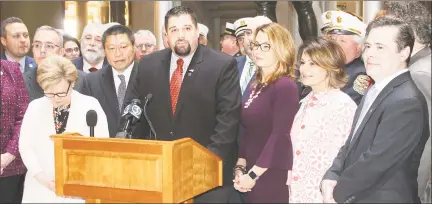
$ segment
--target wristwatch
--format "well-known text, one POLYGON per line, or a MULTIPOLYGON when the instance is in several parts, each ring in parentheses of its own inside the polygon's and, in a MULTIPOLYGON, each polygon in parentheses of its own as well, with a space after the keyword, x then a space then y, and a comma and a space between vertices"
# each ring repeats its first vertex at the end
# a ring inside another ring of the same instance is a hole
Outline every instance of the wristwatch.
POLYGON ((254 180, 259 178, 256 174, 255 172, 251 171, 247 174, 254 180))

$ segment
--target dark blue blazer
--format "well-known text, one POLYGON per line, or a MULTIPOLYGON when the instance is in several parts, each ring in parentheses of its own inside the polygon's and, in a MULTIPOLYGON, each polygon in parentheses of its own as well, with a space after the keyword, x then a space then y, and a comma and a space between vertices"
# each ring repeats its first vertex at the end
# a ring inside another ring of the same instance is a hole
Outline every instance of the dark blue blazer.
MULTIPOLYGON (((241 79, 241 76, 244 66, 246 62, 246 56, 238 56, 240 57, 236 57, 238 70, 239 70, 239 75, 241 79)), ((255 73, 249 82, 247 88, 243 91, 242 96, 242 101, 247 100, 249 96, 251 91, 249 87, 250 87, 251 83, 253 82, 255 78, 255 73)))
MULTIPOLYGON (((37 67, 37 66, 33 58, 32 58, 28 56, 26 56, 25 59, 25 65, 24 72, 31 71, 29 70, 36 69, 37 67)), ((0 57, 1 60, 7 60, 5 53, 6 52, 3 52, 0 57)))
MULTIPOLYGON (((72 61, 74 65, 75 65, 78 70, 84 71, 83 68, 83 57, 78 57, 80 58, 77 58, 73 60, 72 61)), ((103 64, 102 68, 103 67, 104 67, 108 65, 108 62, 105 56, 103 64)))

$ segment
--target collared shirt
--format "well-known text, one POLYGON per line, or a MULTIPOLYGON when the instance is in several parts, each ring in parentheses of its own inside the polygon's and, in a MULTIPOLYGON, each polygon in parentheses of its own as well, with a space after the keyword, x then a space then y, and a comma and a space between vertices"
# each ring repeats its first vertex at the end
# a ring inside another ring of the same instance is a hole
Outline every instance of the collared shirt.
MULTIPOLYGON (((21 73, 24 73, 25 69, 26 61, 26 56, 23 56, 18 62, 20 66, 21 73)), ((7 60, 12 62, 16 62, 13 58, 8 55, 6 51, 5 54, 7 60)))
POLYGON ((184 61, 183 66, 183 78, 181 79, 184 79, 184 77, 190 64, 195 52, 194 52, 189 55, 185 57, 179 57, 172 52, 171 56, 170 67, 170 82, 172 77, 172 76, 175 71, 177 67, 177 60, 181 58, 184 61))
POLYGON ((245 88, 246 90, 247 86, 252 78, 256 71, 256 67, 253 61, 246 55, 246 61, 244 66, 242 70, 242 72, 240 77, 240 81, 242 93, 243 95, 245 88), (253 64, 251 68, 251 63, 253 64), (252 69, 252 70, 249 69, 253 68, 252 69), (249 75, 248 73, 249 71, 249 75))
POLYGON ((112 67, 113 73, 114 84, 115 86, 116 94, 119 94, 117 93, 121 82, 120 77, 119 79, 118 75, 121 74, 125 76, 126 87, 128 85, 132 70, 135 62, 131 62, 133 63, 128 67, 121 73, 117 71, 117 70, 112 67))
MULTIPOLYGON (((376 82, 368 91, 365 97, 366 97, 361 108, 361 111, 353 133, 354 136, 366 114, 369 110, 371 105, 372 105, 376 98, 383 89, 394 79, 400 75, 408 71, 410 71, 406 68, 397 72, 392 75, 385 78, 381 81, 380 82, 376 82)), ((351 141, 352 141, 354 137, 351 137, 351 141)))
MULTIPOLYGON (((89 69, 93 67, 94 66, 91 66, 83 57, 83 71, 86 73, 90 73, 89 69)), ((95 68, 99 70, 103 67, 104 59, 93 68, 95 68)))

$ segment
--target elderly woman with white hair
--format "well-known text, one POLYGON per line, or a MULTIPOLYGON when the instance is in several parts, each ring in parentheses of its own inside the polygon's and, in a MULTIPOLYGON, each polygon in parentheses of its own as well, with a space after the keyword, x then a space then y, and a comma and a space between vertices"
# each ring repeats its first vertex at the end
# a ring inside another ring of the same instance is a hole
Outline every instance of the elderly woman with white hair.
POLYGON ((37 69, 37 81, 43 90, 45 96, 41 98, 33 100, 29 105, 23 119, 20 133, 19 144, 19 151, 24 164, 27 168, 27 172, 24 184, 23 203, 27 202, 36 203, 56 203, 83 202, 83 200, 70 198, 58 197, 55 193, 55 177, 54 146, 53 142, 50 138, 51 135, 73 132, 88 136, 90 130, 85 120, 88 110, 95 110, 97 114, 98 120, 94 130, 97 137, 108 137, 109 135, 106 115, 98 102, 95 98, 83 95, 73 89, 77 79, 77 70, 70 60, 61 56, 54 55, 44 59, 37 69))

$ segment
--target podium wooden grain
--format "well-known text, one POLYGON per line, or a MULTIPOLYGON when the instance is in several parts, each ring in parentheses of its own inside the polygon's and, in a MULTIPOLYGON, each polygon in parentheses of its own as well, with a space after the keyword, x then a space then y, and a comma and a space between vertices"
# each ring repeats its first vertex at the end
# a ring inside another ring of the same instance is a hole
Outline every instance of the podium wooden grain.
POLYGON ((193 202, 193 197, 222 185, 222 161, 211 152, 190 138, 185 138, 173 141, 163 141, 105 138, 99 138, 83 137, 77 133, 50 136, 54 141, 55 151, 56 195, 64 196, 80 197, 86 199, 86 203, 117 203, 121 202, 144 203, 170 203, 193 202))

